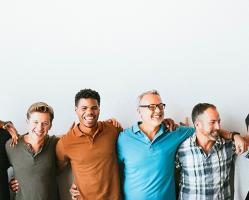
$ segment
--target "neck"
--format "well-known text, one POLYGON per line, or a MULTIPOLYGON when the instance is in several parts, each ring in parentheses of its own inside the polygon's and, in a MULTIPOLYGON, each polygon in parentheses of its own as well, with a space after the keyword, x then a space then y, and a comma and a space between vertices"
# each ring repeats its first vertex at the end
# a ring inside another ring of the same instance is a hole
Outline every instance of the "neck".
POLYGON ((140 129, 146 134, 148 138, 152 141, 156 134, 160 128, 160 125, 156 126, 152 126, 145 123, 143 123, 139 125, 140 129))
POLYGON ((98 127, 98 126, 97 122, 93 127, 86 127, 84 124, 80 123, 79 125, 79 129, 84 133, 88 135, 93 135, 96 131, 98 127))
POLYGON ((215 143, 215 141, 211 140, 204 135, 200 132, 196 132, 197 141, 197 145, 201 147, 206 154, 208 154, 215 143))
POLYGON ((29 134, 28 134, 24 136, 24 142, 30 144, 32 147, 34 151, 35 152, 36 152, 44 145, 45 139, 46 136, 42 137, 36 137, 29 134))

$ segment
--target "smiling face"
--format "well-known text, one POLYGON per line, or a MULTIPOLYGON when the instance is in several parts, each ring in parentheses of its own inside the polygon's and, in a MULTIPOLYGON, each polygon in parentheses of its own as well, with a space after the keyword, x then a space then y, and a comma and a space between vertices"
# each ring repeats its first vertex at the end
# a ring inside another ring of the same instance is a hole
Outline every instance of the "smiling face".
POLYGON ((100 109, 97 100, 92 98, 81 98, 78 102, 77 106, 75 108, 76 113, 79 119, 80 123, 86 127, 91 128, 97 125, 98 118, 100 113, 100 109))
POLYGON ((142 107, 140 106, 153 105, 157 105, 162 104, 162 101, 160 96, 155 94, 145 94, 140 101, 138 111, 143 123, 154 127, 159 126, 162 122, 164 118, 164 109, 159 109, 160 106, 155 108, 155 110, 151 109, 148 108, 150 107, 142 107))
POLYGON ((207 108, 201 115, 200 114, 196 120, 195 124, 196 130, 197 131, 207 138, 209 140, 215 141, 217 139, 218 135, 218 131, 220 128, 220 119, 218 111, 214 108, 207 108))
POLYGON ((28 131, 30 135, 38 138, 42 138, 46 136, 52 125, 51 119, 50 118, 50 114, 48 113, 34 112, 29 115, 29 119, 27 119, 28 131))

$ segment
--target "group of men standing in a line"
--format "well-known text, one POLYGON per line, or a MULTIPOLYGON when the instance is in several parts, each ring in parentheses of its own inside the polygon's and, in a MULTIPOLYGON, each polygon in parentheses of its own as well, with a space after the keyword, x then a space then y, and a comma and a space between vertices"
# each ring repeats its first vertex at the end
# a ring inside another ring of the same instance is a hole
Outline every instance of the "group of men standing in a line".
POLYGON ((175 162, 180 168, 181 174, 180 178, 179 199, 207 199, 223 200, 232 199, 229 176, 234 153, 234 146, 238 154, 246 151, 248 146, 248 137, 244 138, 237 133, 226 131, 220 128, 220 116, 215 106, 208 103, 200 103, 194 106, 192 113, 193 128, 185 126, 176 127, 172 120, 164 118, 165 104, 156 90, 145 92, 138 97, 138 105, 137 110, 141 120, 129 128, 123 130, 116 120, 98 121, 100 110, 100 97, 97 91, 89 89, 82 89, 75 95, 75 111, 79 120, 79 124, 74 124, 66 134, 60 138, 47 135, 53 123, 54 113, 52 107, 42 102, 32 104, 27 112, 27 122, 28 132, 20 136, 16 142, 16 131, 13 124, 1 122, 0 147, 0 200, 9 200, 7 173, 8 166, 13 166, 15 180, 10 187, 16 191, 15 198, 19 200, 59 200, 56 181, 56 175, 70 162, 74 179, 74 184, 71 189, 72 199, 97 200, 172 200, 176 200, 175 183, 175 162), (9 132, 14 140, 15 146, 11 146, 13 140, 8 140, 10 137, 9 132), (2 126, 9 131, 4 130, 2 126))

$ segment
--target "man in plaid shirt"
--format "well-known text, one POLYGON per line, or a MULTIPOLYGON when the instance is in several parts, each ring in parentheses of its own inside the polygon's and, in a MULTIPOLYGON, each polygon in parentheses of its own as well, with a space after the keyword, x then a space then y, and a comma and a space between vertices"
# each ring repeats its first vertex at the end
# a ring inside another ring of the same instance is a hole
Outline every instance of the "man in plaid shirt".
POLYGON ((232 199, 229 182, 230 182, 229 175, 234 153, 233 149, 233 139, 240 136, 235 133, 231 133, 231 140, 225 140, 219 137, 218 132, 220 128, 220 119, 218 111, 214 105, 206 103, 199 103, 193 109, 192 114, 192 118, 196 131, 193 135, 182 143, 179 148, 177 157, 181 168, 181 175, 179 199, 204 200, 225 200, 232 199))

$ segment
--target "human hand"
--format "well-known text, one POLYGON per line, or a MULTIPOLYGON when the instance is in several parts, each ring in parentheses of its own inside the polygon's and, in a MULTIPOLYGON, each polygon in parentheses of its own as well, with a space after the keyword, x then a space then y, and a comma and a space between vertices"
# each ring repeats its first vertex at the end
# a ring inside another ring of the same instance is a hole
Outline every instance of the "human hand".
POLYGON ((18 181, 14 178, 12 178, 9 182, 9 187, 11 190, 11 191, 16 193, 19 189, 19 185, 18 181))
POLYGON ((178 126, 174 121, 174 120, 170 118, 167 118, 163 120, 164 125, 171 131, 174 131, 178 126))
POLYGON ((70 189, 71 190, 69 190, 72 197, 72 200, 78 200, 80 196, 80 192, 78 191, 77 187, 73 182, 70 189))
POLYGON ((121 123, 119 122, 114 118, 109 118, 111 119, 105 120, 109 123, 110 123, 117 128, 121 128, 122 129, 121 123))
POLYGON ((3 128, 4 129, 8 131, 12 138, 11 146, 15 146, 17 144, 18 140, 18 133, 16 129, 11 121, 8 121, 4 123, 3 128))
POLYGON ((236 150, 236 152, 235 150, 236 154, 241 154, 245 152, 245 150, 246 152, 248 148, 248 144, 244 138, 238 134, 237 134, 235 135, 234 136, 234 142, 236 150))

